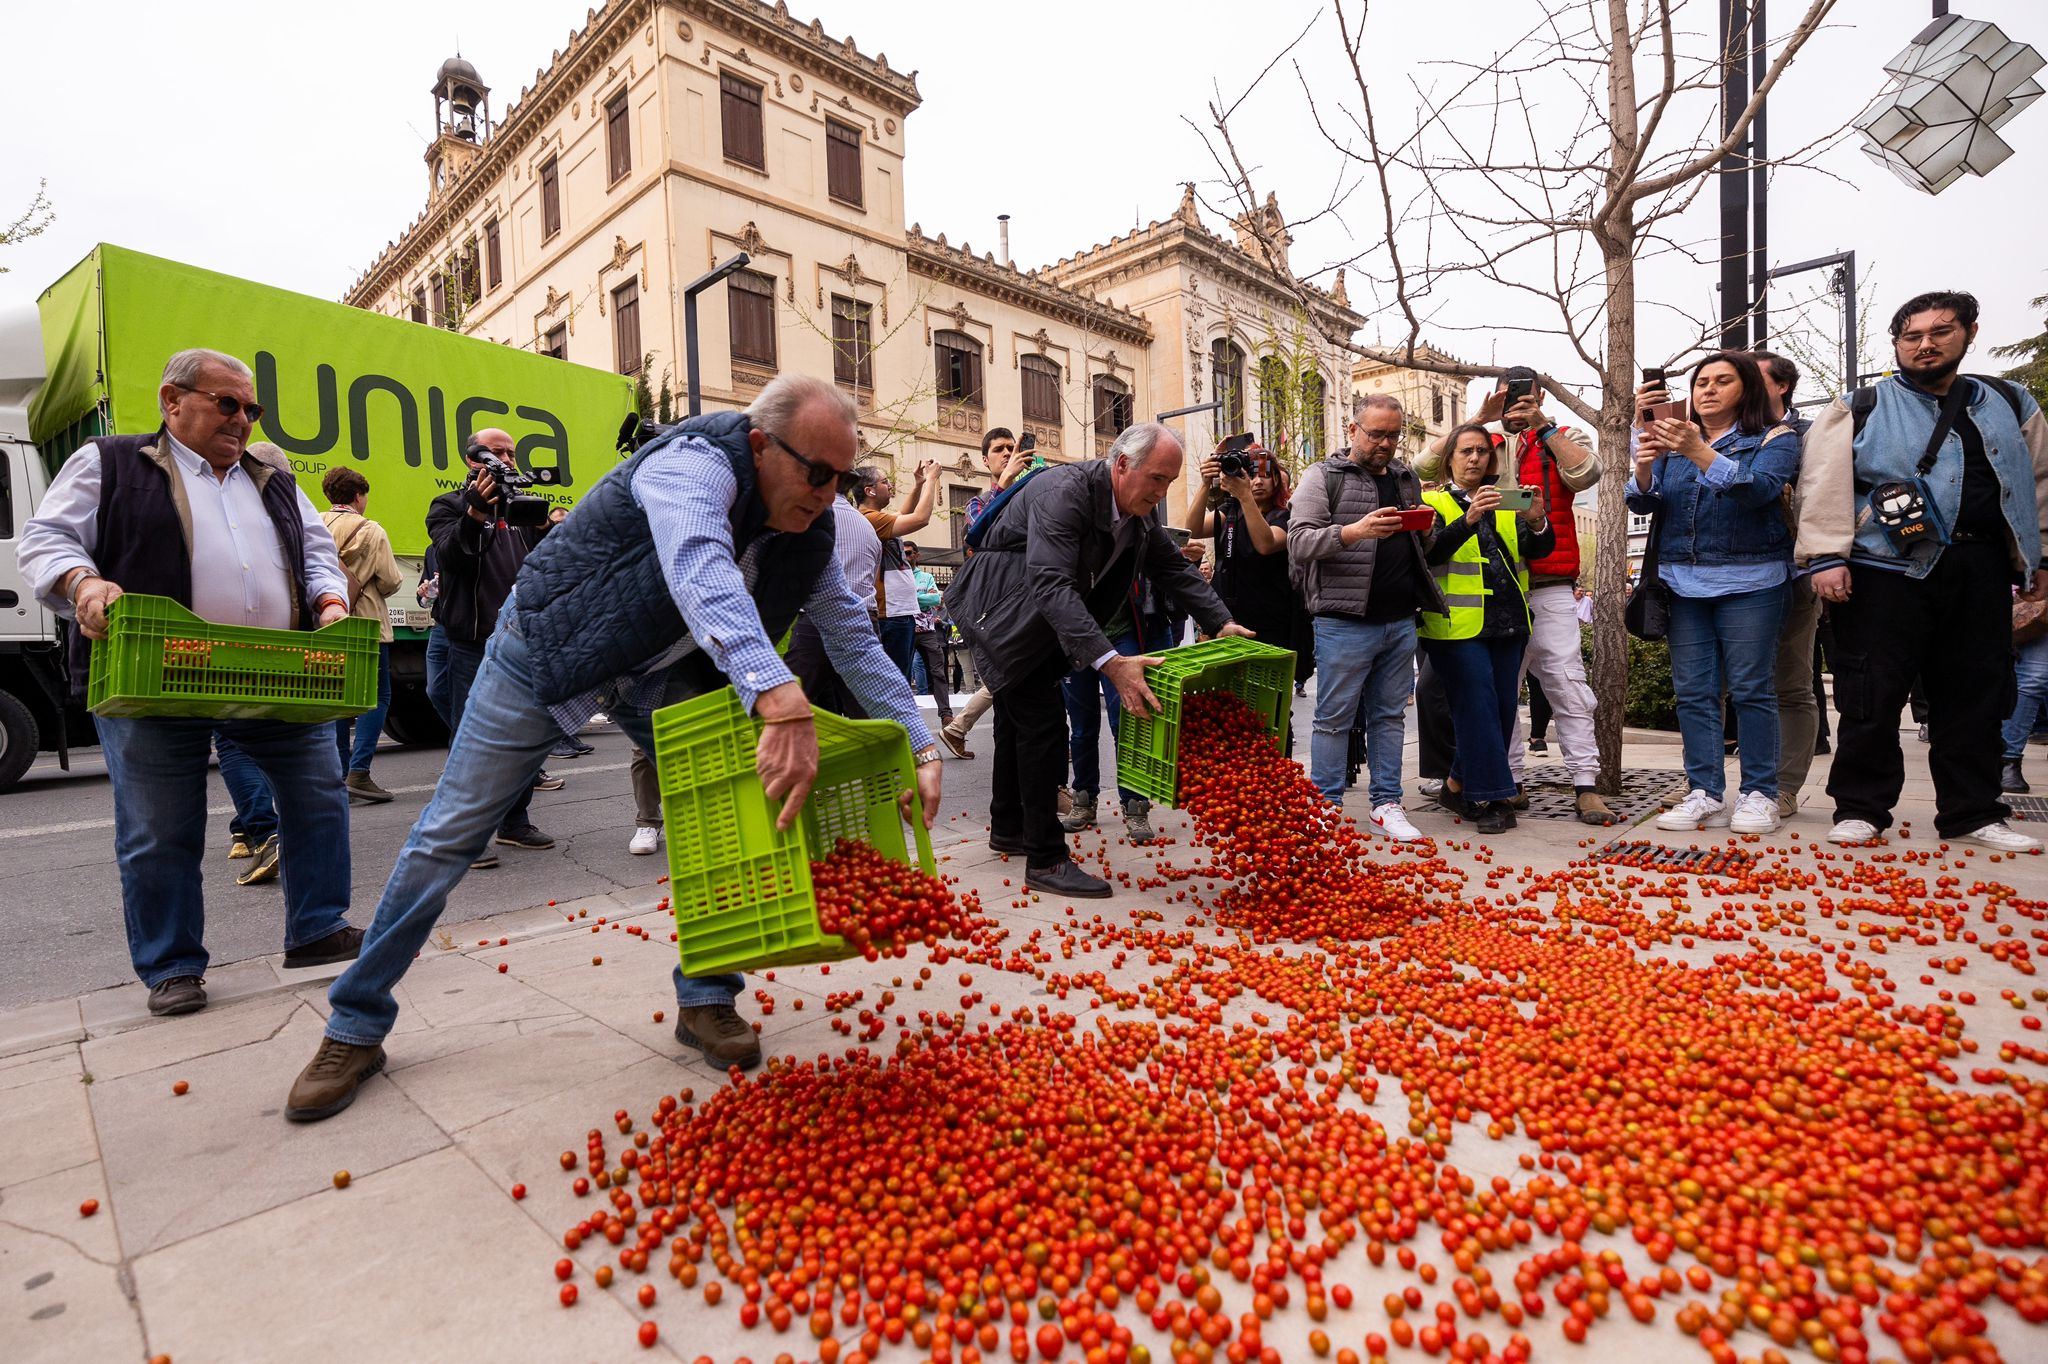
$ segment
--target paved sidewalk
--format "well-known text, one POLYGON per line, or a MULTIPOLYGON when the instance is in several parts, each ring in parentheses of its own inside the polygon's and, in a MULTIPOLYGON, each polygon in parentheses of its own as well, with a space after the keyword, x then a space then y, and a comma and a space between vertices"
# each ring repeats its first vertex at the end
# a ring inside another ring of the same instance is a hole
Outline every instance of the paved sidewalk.
MULTIPOLYGON (((634 1303, 632 1274, 600 1292, 589 1276, 610 1249, 600 1236, 575 1253, 583 1297, 571 1311, 557 1305, 552 1267, 564 1233, 597 1201, 572 1198, 556 1158, 621 1108, 643 1123, 659 1096, 686 1088, 708 1095, 724 1078, 673 1041, 669 927, 660 883, 590 899, 520 910, 439 935, 406 978, 388 1068, 344 1115, 304 1127, 284 1122, 281 1102, 321 1032, 329 970, 285 973, 273 957, 214 972, 209 1009, 183 1019, 149 1020, 138 984, 0 1015, 0 1357, 8 1361, 138 1361, 161 1351, 177 1361, 572 1360, 816 1353, 807 1332, 742 1331, 731 1302, 716 1308, 652 1270, 661 1298, 650 1311, 634 1303), (652 1352, 632 1343, 637 1322, 652 1317, 662 1333, 652 1352)), ((824 1006, 827 991, 883 986, 922 960, 779 970, 772 984, 755 977, 741 1003, 771 1055, 810 1057, 847 1048, 824 1006), (754 989, 780 1006, 764 1016, 754 989)), ((1708 837, 1529 820, 1488 853, 1474 834, 1417 801, 1412 808, 1424 832, 1471 845, 1449 853, 1477 884, 1502 866, 1552 869, 1588 854, 1584 839, 1640 838, 1688 846, 1708 837)), ((980 812, 947 819, 934 840, 944 865, 1019 937, 1069 923, 1067 906, 1020 897, 1021 868, 986 851, 980 812)), ((1557 1338, 1557 1320, 1529 1325, 1541 1357, 1641 1360, 1678 1342, 1667 1311, 1650 1327, 1610 1320, 1578 1355, 1557 1338)), ((1346 1262, 1361 1299, 1340 1345, 1385 1325, 1378 1298, 1412 1280, 1346 1262)), ((1954 860, 2029 897, 2048 897, 2048 858, 2013 859, 1997 867, 1959 853, 1954 860)), ((975 984, 1007 1007, 1048 998, 1034 977, 978 969, 975 984)), ((1908 744, 1912 775, 1902 811, 1924 849, 1932 815, 1924 764, 1908 744)), ((1168 907, 1170 887, 1081 905, 1080 918, 1168 907)), ((1270 1323, 1267 1337, 1287 1359, 1306 1358, 1307 1320, 1296 1310, 1270 1323)), ((1951 988, 1975 988, 1990 1006, 2007 984, 1974 954, 1951 988)), ((2013 1031, 2010 1011, 1978 1007, 1967 1018, 1988 1051, 2013 1031)), ((1770 844, 1817 843, 1828 822, 1825 808, 1798 816, 1770 844)), ((1114 842, 1121 823, 1108 820, 1106 854, 1118 872, 1149 870, 1151 858, 1114 842)), ((1504 1159, 1459 1137, 1450 1158, 1487 1173, 1504 1159)), ((1902 1002, 1932 997, 1909 982, 1920 955, 1901 953, 1902 1002)), ((1633 760, 1676 765, 1676 747, 1632 752, 1633 760)), ((1161 812, 1162 832, 1184 837, 1182 817, 1161 812)), ((2041 1341, 2004 1336, 2009 1359, 2041 1341)), ((882 1358, 915 1358, 907 1343, 882 1358)), ((1827 776, 1818 762, 1810 799, 1827 776)))

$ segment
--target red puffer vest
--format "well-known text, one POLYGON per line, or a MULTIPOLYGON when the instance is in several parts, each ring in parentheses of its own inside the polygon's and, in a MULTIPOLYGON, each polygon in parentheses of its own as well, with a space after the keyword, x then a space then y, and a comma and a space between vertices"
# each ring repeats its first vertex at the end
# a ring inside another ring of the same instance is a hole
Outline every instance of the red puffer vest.
POLYGON ((1517 435, 1519 454, 1519 481, 1523 486, 1543 488, 1551 525, 1555 533, 1555 547, 1551 553, 1529 563, 1528 570, 1535 577, 1577 578, 1580 572, 1580 556, 1572 507, 1575 495, 1563 482, 1554 457, 1548 455, 1537 441, 1533 432, 1525 431, 1517 435))

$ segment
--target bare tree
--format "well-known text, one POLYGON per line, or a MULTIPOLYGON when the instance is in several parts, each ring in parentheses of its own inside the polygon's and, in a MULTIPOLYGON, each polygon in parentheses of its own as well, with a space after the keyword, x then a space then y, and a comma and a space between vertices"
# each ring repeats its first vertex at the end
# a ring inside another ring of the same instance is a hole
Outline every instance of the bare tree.
MULTIPOLYGON (((1309 301, 1275 239, 1327 217, 1338 221, 1354 197, 1368 203, 1374 221, 1352 254, 1329 262, 1309 278, 1348 266, 1400 317, 1401 339, 1390 345, 1358 345, 1335 335, 1328 340, 1374 359, 1418 369, 1499 377, 1502 366, 1450 365, 1417 353, 1425 332, 1476 331, 1561 342, 1586 379, 1541 373, 1543 390, 1597 432, 1608 463, 1598 502, 1594 681, 1603 792, 1618 792, 1628 646, 1621 619, 1627 584, 1625 457, 1635 403, 1638 311, 1655 310, 1682 324, 1691 340, 1667 364, 1709 345, 1719 326, 1660 300, 1638 299, 1638 268, 1660 256, 1707 263, 1715 248, 1681 238, 1679 219, 1744 143, 1757 111, 1833 8, 1836 0, 1811 0, 1790 32, 1773 42, 1768 69, 1745 107, 1724 125, 1717 97, 1726 65, 1751 60, 1746 34, 1725 50, 1678 27, 1685 0, 1543 0, 1529 31, 1491 60, 1434 63, 1451 74, 1446 85, 1412 90, 1417 109, 1413 131, 1390 136, 1377 110, 1365 29, 1370 0, 1331 0, 1351 83, 1338 103, 1318 95, 1292 53, 1321 19, 1312 21, 1234 100, 1217 95, 1201 133, 1219 171, 1219 212, 1252 222, 1269 264, 1309 301), (1233 135, 1232 119, 1251 94, 1284 63, 1292 65, 1308 115, 1337 159, 1329 198, 1305 218, 1273 224, 1255 210, 1265 199, 1233 135), (1468 302, 1479 289, 1508 321, 1482 328, 1451 326, 1442 307, 1454 287, 1468 302)), ((1772 163, 1805 164, 1833 135, 1772 163)))
POLYGON ((1886 362, 1874 342, 1880 324, 1876 270, 1866 270, 1859 279, 1858 296, 1853 300, 1843 299, 1829 283, 1802 291, 1792 290, 1773 298, 1771 347, 1798 365, 1803 375, 1795 401, 1802 405, 1812 405, 1843 396, 1849 386, 1844 364, 1841 309, 1854 308, 1850 324, 1858 375, 1866 377, 1879 373, 1886 362))
MULTIPOLYGON (((54 222, 54 209, 47 193, 47 180, 39 181, 38 189, 29 206, 15 219, 0 228, 0 246, 13 245, 40 235, 54 222)), ((0 273, 8 273, 8 267, 0 266, 0 273)))

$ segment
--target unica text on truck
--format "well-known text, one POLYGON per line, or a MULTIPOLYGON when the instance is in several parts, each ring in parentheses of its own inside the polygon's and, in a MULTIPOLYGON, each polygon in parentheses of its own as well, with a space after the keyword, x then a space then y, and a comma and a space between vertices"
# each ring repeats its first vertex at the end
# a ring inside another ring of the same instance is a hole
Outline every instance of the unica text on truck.
POLYGON ((618 462, 617 435, 634 402, 630 378, 102 244, 40 295, 36 309, 0 314, 0 791, 17 782, 39 750, 67 751, 92 739, 90 717, 69 705, 61 631, 70 627, 40 605, 19 573, 13 550, 63 461, 97 435, 150 433, 160 426, 158 394, 164 361, 179 350, 205 346, 248 363, 263 415, 250 437, 284 449, 309 500, 325 509, 321 478, 337 465, 359 469, 371 483, 369 514, 386 528, 409 579, 390 603, 396 638, 392 652, 393 705, 385 729, 398 742, 439 743, 446 733, 425 696, 425 646, 431 613, 416 605, 414 589, 427 543, 424 520, 430 500, 468 477, 461 453, 475 431, 497 426, 515 437, 517 464, 553 481, 529 491, 566 507, 618 462))

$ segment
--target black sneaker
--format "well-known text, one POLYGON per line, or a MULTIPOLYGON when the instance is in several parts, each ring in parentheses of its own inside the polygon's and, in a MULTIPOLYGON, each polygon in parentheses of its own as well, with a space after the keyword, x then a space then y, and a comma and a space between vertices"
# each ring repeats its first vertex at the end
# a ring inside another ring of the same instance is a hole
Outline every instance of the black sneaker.
POLYGON ((529 850, 546 850, 556 845, 554 839, 530 823, 516 828, 502 828, 496 836, 495 842, 501 845, 529 850))
POLYGON ((151 1015, 170 1016, 195 1012, 205 1007, 207 999, 201 978, 194 976, 176 976, 161 982, 150 989, 147 1006, 151 1015))
POLYGON ((286 951, 283 964, 288 970, 330 964, 356 959, 365 936, 363 930, 345 924, 340 928, 320 939, 286 951))
POLYGON ((562 760, 570 760, 577 759, 594 750, 590 746, 581 744, 573 740, 565 739, 556 745, 550 752, 549 757, 562 760))
POLYGON ((1548 754, 1548 743, 1543 737, 1535 736, 1529 738, 1527 742, 1527 752, 1541 754, 1548 754))
POLYGON ((753 1029, 729 1003, 702 1006, 678 1007, 674 1035, 678 1042, 701 1050, 708 1061, 723 1070, 736 1066, 745 1071, 760 1064, 762 1054, 758 1038, 753 1029))
POLYGON ((1026 888, 1042 893, 1071 898, 1108 898, 1113 893, 1108 882, 1085 872, 1069 859, 1049 867, 1027 867, 1025 881, 1026 888))
POLYGON ((538 791, 554 791, 562 789, 565 784, 564 779, 554 776, 543 769, 537 774, 531 789, 538 791))
POLYGON ((1474 827, 1478 833, 1489 835, 1500 834, 1516 827, 1518 822, 1513 805, 1508 801, 1495 801, 1484 804, 1477 816, 1474 827))
POLYGON ((1025 855, 1028 850, 1021 838, 1013 838, 998 834, 991 833, 988 840, 989 847, 995 852, 1013 855, 1025 855))

